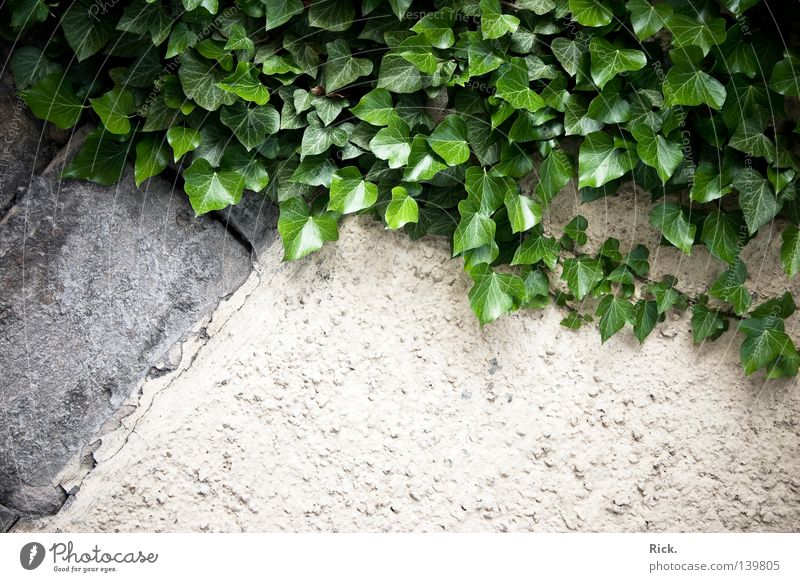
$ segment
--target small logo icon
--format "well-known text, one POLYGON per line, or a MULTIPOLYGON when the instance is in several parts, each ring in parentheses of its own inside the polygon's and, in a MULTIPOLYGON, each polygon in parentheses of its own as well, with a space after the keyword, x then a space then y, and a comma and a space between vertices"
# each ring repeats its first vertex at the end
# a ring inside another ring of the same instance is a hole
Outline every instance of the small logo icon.
POLYGON ((37 542, 30 542, 23 546, 20 553, 20 562, 23 568, 27 570, 33 570, 40 566, 45 557, 45 549, 43 545, 37 542))

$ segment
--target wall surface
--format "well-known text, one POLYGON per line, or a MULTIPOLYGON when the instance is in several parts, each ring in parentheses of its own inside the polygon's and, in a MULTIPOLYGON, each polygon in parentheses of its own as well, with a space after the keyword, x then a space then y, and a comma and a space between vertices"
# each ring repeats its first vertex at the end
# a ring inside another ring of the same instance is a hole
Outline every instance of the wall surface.
MULTIPOLYGON (((250 281, 216 311, 201 340, 182 346, 183 361, 175 372, 145 381, 135 409, 93 454, 99 465, 87 475, 62 473, 64 485, 78 492, 55 517, 17 523, 16 530, 121 531, 799 531, 800 522, 800 393, 794 380, 764 382, 760 376, 745 378, 738 362, 739 337, 732 332, 699 348, 692 346, 689 313, 672 315, 641 348, 628 330, 601 345, 596 328, 569 331, 558 324, 565 313, 556 308, 514 314, 480 329, 466 302, 470 282, 442 239, 413 242, 363 217, 344 221, 340 241, 303 261, 281 264, 279 241, 266 248, 250 281)), ((698 286, 721 269, 697 252, 685 268, 689 283, 698 286)), ((775 277, 774 253, 751 265, 751 286, 763 291, 775 277)), ((653 233, 627 224, 622 246, 653 233)), ((595 204, 594 224, 622 198, 595 204)), ((684 261, 667 252, 656 257, 655 272, 669 260, 684 261)), ((565 194, 563 216, 575 212, 565 194)))

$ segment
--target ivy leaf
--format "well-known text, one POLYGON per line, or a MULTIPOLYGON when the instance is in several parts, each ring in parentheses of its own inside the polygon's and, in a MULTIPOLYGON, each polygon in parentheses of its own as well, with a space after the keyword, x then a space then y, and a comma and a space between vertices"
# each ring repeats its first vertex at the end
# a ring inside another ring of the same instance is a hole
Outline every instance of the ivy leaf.
POLYGON ((609 134, 600 131, 588 134, 579 148, 579 189, 586 186, 598 188, 615 179, 622 177, 636 165, 636 160, 627 148, 620 148, 609 134))
POLYGON ((494 240, 496 225, 489 215, 481 207, 481 203, 473 196, 468 196, 468 198, 459 202, 458 208, 461 218, 453 236, 453 257, 468 250, 475 249, 491 244, 494 240))
POLYGON ((115 35, 113 18, 101 18, 93 17, 93 3, 89 0, 79 0, 67 6, 61 20, 61 28, 68 43, 75 53, 78 61, 83 61, 100 51, 115 35))
POLYGON ((506 61, 495 52, 494 43, 490 43, 483 41, 480 33, 474 32, 462 33, 461 38, 465 41, 468 61, 468 72, 470 77, 477 77, 496 70, 506 61))
POLYGON ((300 198, 292 197, 280 204, 280 216, 278 222, 278 231, 282 240, 284 251, 283 261, 289 261, 299 259, 322 248, 324 242, 338 240, 338 230, 336 216, 329 212, 320 212, 311 214, 305 201, 300 198))
POLYGON ((647 0, 629 0, 626 6, 631 13, 631 23, 636 34, 639 40, 644 40, 649 38, 663 29, 666 24, 666 19, 670 17, 673 11, 671 6, 664 2, 659 2, 652 4, 647 0))
POLYGON ((84 107, 80 98, 76 95, 69 82, 61 73, 55 72, 48 75, 39 81, 31 88, 23 93, 23 98, 35 116, 53 123, 61 129, 67 129, 75 125, 79 120, 84 107))
POLYGON ((410 126, 399 117, 395 116, 389 122, 388 127, 383 128, 377 132, 374 138, 370 141, 369 146, 373 154, 378 158, 383 160, 387 160, 390 168, 400 168, 407 164, 411 150, 410 126))
POLYGON ((322 186, 330 188, 334 173, 337 171, 337 167, 330 159, 323 155, 306 156, 295 169, 291 177, 291 181, 314 186, 322 186))
POLYGON ((574 176, 574 170, 573 163, 568 154, 561 149, 557 148, 550 151, 547 157, 542 164, 539 171, 539 181, 535 189, 534 194, 546 208, 550 202, 560 191, 574 176))
POLYGON ((597 306, 596 315, 600 316, 599 325, 601 336, 601 342, 604 343, 612 336, 622 329, 626 323, 634 324, 636 320, 636 312, 633 304, 626 299, 618 298, 611 294, 605 294, 597 306))
POLYGON ((800 270, 800 231, 793 225, 788 225, 784 230, 782 234, 781 259, 782 266, 789 277, 794 277, 800 270))
POLYGON ((220 115, 220 121, 226 126, 230 128, 239 140, 249 151, 261 145, 265 140, 267 136, 277 133, 280 127, 280 117, 278 112, 270 105, 250 107, 243 102, 237 102, 233 105, 222 108, 220 115))
POLYGON ((704 220, 701 239, 715 257, 729 264, 733 264, 740 252, 738 225, 731 214, 721 211, 712 211, 704 220))
POLYGON ((768 181, 761 176, 754 168, 747 168, 734 177, 733 184, 739 194, 739 204, 744 214, 745 221, 750 235, 754 234, 760 227, 773 219, 780 209, 780 205, 768 181))
MULTIPOLYGON (((347 41, 340 39, 327 44, 328 59, 323 69, 325 89, 329 94, 352 83, 360 77, 370 75, 373 68, 372 62, 365 58, 354 58, 351 53, 347 41)), ((322 4, 336 4, 329 1, 314 4, 314 6, 322 4)))
POLYGON ((572 19, 582 25, 590 27, 598 27, 607 25, 611 23, 613 15, 610 9, 604 6, 604 2, 597 0, 569 0, 569 7, 572 14, 572 19))
POLYGON ((90 99, 90 103, 92 108, 102 121, 105 129, 111 133, 124 135, 130 132, 131 124, 128 117, 135 109, 135 103, 133 94, 124 89, 119 89, 115 88, 106 93, 101 97, 90 99))
POLYGON ((622 72, 637 71, 641 69, 646 65, 647 61, 644 53, 637 50, 617 48, 609 42, 599 37, 593 37, 588 45, 591 57, 591 77, 600 90, 607 82, 622 72))
POLYGON ((655 168, 663 184, 669 180, 675 170, 683 160, 682 146, 678 142, 669 141, 645 124, 641 124, 633 128, 632 133, 637 142, 637 152, 642 162, 651 167, 655 168))
POLYGON ((741 260, 737 260, 729 269, 721 274, 710 289, 709 294, 714 297, 732 304, 737 315, 742 315, 748 310, 752 302, 752 298, 749 292, 744 285, 747 275, 747 271, 744 264, 741 260))
POLYGON ((396 230, 404 226, 409 223, 417 223, 419 219, 419 211, 417 202, 409 194, 407 189, 401 186, 397 186, 392 188, 391 194, 392 198, 386 209, 385 216, 386 223, 390 229, 396 230))
POLYGON ((452 29, 456 22, 456 14, 454 10, 450 8, 442 8, 444 9, 424 15, 411 29, 413 31, 423 35, 431 46, 441 49, 446 49, 451 47, 455 42, 455 37, 452 29))
POLYGON ((746 337, 740 348, 740 354, 745 373, 749 375, 760 369, 773 364, 777 358, 785 358, 794 362, 794 368, 797 369, 797 362, 800 358, 790 337, 785 333, 783 320, 773 317, 768 317, 761 320, 744 320, 739 328, 745 333, 746 337))
POLYGON ((308 14, 308 22, 310 26, 332 32, 341 32, 346 30, 352 26, 355 16, 355 9, 352 2, 348 0, 327 0, 320 2, 312 2, 308 14))
POLYGON ((529 87, 527 63, 523 58, 515 57, 501 67, 495 84, 497 91, 497 96, 509 103, 517 109, 524 109, 533 112, 545 106, 544 100, 529 87))
POLYGON ((104 186, 108 186, 116 183, 121 179, 124 169, 130 144, 99 128, 88 134, 79 152, 72 160, 63 173, 63 177, 88 180, 104 186))
POLYGON ((385 89, 377 88, 365 94, 355 107, 351 108, 350 112, 358 118, 373 125, 380 126, 387 126, 392 119, 396 117, 392 101, 391 94, 385 89))
POLYGON ((360 171, 356 167, 348 166, 335 172, 332 179, 330 189, 330 200, 328 206, 328 210, 343 214, 353 213, 370 207, 378 200, 378 189, 376 185, 363 179, 360 171))
POLYGON ((658 322, 659 314, 656 301, 639 300, 634 307, 634 319, 632 323, 634 330, 634 334, 641 345, 645 340, 653 330, 658 322))
POLYGON ((253 102, 259 105, 265 105, 269 100, 270 96, 269 89, 260 82, 257 71, 250 62, 240 61, 237 65, 236 70, 230 75, 222 80, 218 85, 222 90, 233 93, 238 96, 247 101, 253 102))
POLYGON ((763 157, 769 162, 773 162, 777 146, 775 142, 764 134, 758 120, 749 118, 742 120, 729 140, 728 146, 732 148, 757 157, 763 157))
POLYGON ((443 158, 448 165, 453 166, 461 164, 465 162, 469 159, 470 152, 467 140, 467 127, 461 118, 456 115, 449 115, 439 124, 431 135, 427 139, 429 145, 437 154, 443 158))
POLYGON ((564 122, 565 135, 586 135, 598 131, 603 128, 604 123, 592 118, 588 114, 588 105, 584 96, 577 94, 570 94, 565 103, 564 122))
POLYGON ((216 170, 205 159, 197 158, 192 163, 183 173, 184 181, 184 188, 188 195, 195 214, 199 216, 213 210, 221 210, 240 201, 245 185, 245 178, 235 172, 226 170, 216 170))
POLYGON ((508 33, 514 33, 519 27, 520 21, 517 17, 510 15, 503 14, 501 9, 500 0, 480 0, 481 18, 481 27, 482 35, 484 40, 500 38, 508 33))
POLYGON ((314 98, 311 104, 324 125, 329 125, 338 117, 341 112, 349 103, 346 99, 334 96, 322 96, 314 98))
POLYGON ((411 5, 413 0, 389 0, 389 3, 392 8, 392 10, 399 20, 402 20, 406 13, 408 9, 411 5))
POLYGON ((602 266, 599 260, 584 257, 577 258, 568 258, 563 261, 563 266, 562 279, 566 281, 568 287, 578 300, 582 300, 595 286, 603 280, 604 276, 602 266))
POLYGON ((269 175, 266 168, 258 156, 247 152, 244 147, 238 144, 231 144, 226 147, 221 163, 225 169, 234 171, 245 179, 245 183, 244 187, 255 192, 260 192, 266 188, 269 183, 269 175))
POLYGON ((389 53, 385 55, 382 60, 378 78, 378 88, 382 88, 392 92, 402 94, 413 93, 423 88, 422 78, 420 72, 416 67, 401 56, 389 53))
POLYGON ((728 320, 718 311, 710 309, 706 306, 704 296, 701 296, 701 300, 692 308, 692 325, 693 341, 696 346, 707 340, 713 340, 717 338, 728 329, 728 320))
POLYGON ((704 203, 713 201, 729 193, 732 189, 728 179, 724 176, 722 171, 713 164, 709 162, 701 162, 696 168, 694 174, 694 180, 690 191, 691 199, 696 202, 704 203))
POLYGON ((584 57, 587 53, 587 48, 585 44, 577 40, 564 37, 559 37, 552 40, 551 50, 558 61, 567 73, 572 77, 576 76, 581 65, 584 57))
POLYGON ((294 16, 302 13, 304 8, 302 0, 260 0, 265 6, 266 26, 265 30, 269 31, 286 23, 294 16))
POLYGON ((701 16, 690 16, 676 13, 669 16, 666 23, 672 35, 673 46, 678 49, 690 46, 696 46, 700 47, 704 56, 708 54, 711 47, 723 43, 726 38, 726 24, 724 18, 709 18, 705 19, 701 16))
POLYGON ((513 191, 508 191, 505 198, 505 204, 513 233, 525 232, 541 222, 542 214, 542 207, 532 199, 526 196, 520 195, 513 191))
POLYGON ((183 90, 187 98, 191 99, 208 111, 214 111, 223 105, 231 105, 236 101, 236 96, 221 89, 218 84, 223 80, 218 70, 196 55, 191 49, 183 57, 178 74, 183 90))
POLYGON ((674 106, 678 105, 693 106, 705 104, 714 109, 721 110, 726 98, 726 91, 723 85, 713 77, 701 70, 690 65, 683 64, 674 66, 668 72, 662 86, 666 106, 674 106))
POLYGON ((404 173, 403 180, 410 182, 417 182, 431 180, 441 171, 447 168, 447 165, 438 158, 429 147, 426 136, 418 135, 413 138, 407 166, 404 173))
POLYGON ((201 144, 201 135, 197 130, 182 126, 174 126, 169 129, 166 134, 167 140, 173 151, 174 157, 174 162, 178 162, 186 152, 195 150, 201 144))
POLYGON ((316 113, 308 114, 308 120, 309 124, 303 134, 300 151, 303 156, 308 155, 315 155, 324 153, 333 145, 340 147, 344 147, 348 140, 348 134, 345 128, 341 126, 331 126, 327 127, 323 125, 316 113))
POLYGON ((786 58, 776 63, 772 71, 769 88, 782 95, 800 97, 800 74, 797 73, 800 68, 800 62, 792 58, 786 58))
POLYGON ((431 74, 435 72, 440 61, 434 54, 429 44, 423 35, 417 35, 406 38, 396 49, 397 54, 415 66, 422 72, 426 74, 431 74))
POLYGON ((563 229, 565 236, 572 240, 579 246, 585 245, 587 241, 586 229, 588 228, 588 223, 586 218, 581 215, 577 215, 564 226, 563 229))
POLYGON ((672 244, 687 254, 691 254, 691 251, 695 236, 696 230, 696 226, 688 222, 684 215, 682 208, 678 205, 673 203, 661 203, 652 209, 650 215, 650 223, 655 227, 660 229, 664 237, 672 244))
POLYGON ((554 238, 535 234, 527 237, 517 249, 511 263, 513 265, 533 265, 541 261, 551 270, 555 270, 558 259, 560 247, 557 240, 554 238))
POLYGON ((506 313, 517 310, 526 297, 524 281, 516 275, 496 273, 486 264, 479 264, 469 269, 469 274, 474 282, 468 296, 470 305, 482 326, 489 323, 506 313))
POLYGON ((509 194, 517 194, 517 187, 512 179, 493 172, 485 172, 481 167, 472 166, 465 171, 465 188, 468 194, 480 202, 481 211, 490 215, 503 205, 509 194))
POLYGON ((146 179, 159 174, 166 168, 169 162, 169 151, 163 139, 157 139, 153 136, 145 136, 136 144, 136 157, 134 170, 136 187, 139 187, 146 179))

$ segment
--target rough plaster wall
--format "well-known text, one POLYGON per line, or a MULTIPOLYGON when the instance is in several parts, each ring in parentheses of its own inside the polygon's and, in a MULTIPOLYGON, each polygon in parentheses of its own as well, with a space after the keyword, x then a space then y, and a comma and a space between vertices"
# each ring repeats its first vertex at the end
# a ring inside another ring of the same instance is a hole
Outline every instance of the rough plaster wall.
MULTIPOLYGON (((94 452, 99 463, 58 516, 18 524, 16 530, 105 531, 529 531, 799 531, 800 525, 800 395, 794 380, 774 381, 743 377, 738 361, 738 339, 732 332, 698 349, 691 345, 689 314, 672 316, 641 348, 627 331, 600 345, 596 328, 569 331, 558 325, 563 313, 556 308, 513 314, 481 330, 467 306, 468 280, 442 240, 411 241, 366 219, 345 220, 340 241, 305 261, 281 264, 279 242, 267 248, 251 281, 215 314, 207 339, 177 373, 145 382, 138 410, 94 452)), ((699 281, 709 267, 697 267, 693 278, 699 281)))

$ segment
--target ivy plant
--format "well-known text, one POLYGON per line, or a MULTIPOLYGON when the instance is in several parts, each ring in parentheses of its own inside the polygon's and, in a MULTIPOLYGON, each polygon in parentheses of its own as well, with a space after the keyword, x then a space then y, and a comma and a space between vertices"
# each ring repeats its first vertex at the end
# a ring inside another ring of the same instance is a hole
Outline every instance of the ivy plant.
POLYGON ((671 310, 690 310, 695 344, 716 339, 733 325, 741 334, 741 361, 747 374, 763 369, 769 378, 797 375, 800 358, 783 322, 796 310, 791 294, 758 302, 750 290, 742 250, 761 230, 779 228, 780 259, 789 279, 800 271, 800 199, 797 195, 800 76, 800 53, 780 39, 797 39, 796 31, 774 29, 796 20, 789 9, 757 0, 404 0, 134 0, 49 3, 42 0, 9 0, 0 7, 3 36, 16 42, 10 65, 18 88, 33 114, 63 129, 95 123, 64 176, 109 185, 123 178, 130 163, 137 186, 163 172, 176 172, 197 215, 239 203, 243 196, 265 196, 281 208, 278 226, 287 260, 298 260, 336 239, 343 214, 369 214, 416 239, 428 234, 448 237, 473 282, 468 301, 482 325, 515 310, 541 308, 552 301, 568 310, 562 325, 572 329, 596 320, 603 342, 628 326, 642 343, 671 310), (624 246, 619 240, 590 241, 588 220, 578 215, 561 229, 542 222, 553 199, 573 180, 586 204, 614 195, 628 180, 653 197, 649 223, 663 234, 662 243, 688 255, 700 244, 723 266, 721 276, 700 296, 687 296, 673 275, 656 282, 649 275, 649 248, 624 246))

